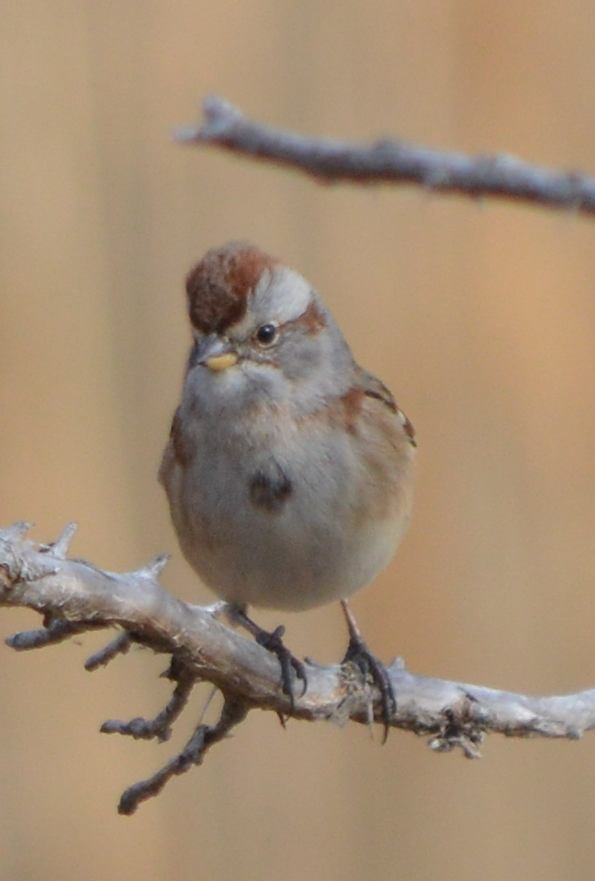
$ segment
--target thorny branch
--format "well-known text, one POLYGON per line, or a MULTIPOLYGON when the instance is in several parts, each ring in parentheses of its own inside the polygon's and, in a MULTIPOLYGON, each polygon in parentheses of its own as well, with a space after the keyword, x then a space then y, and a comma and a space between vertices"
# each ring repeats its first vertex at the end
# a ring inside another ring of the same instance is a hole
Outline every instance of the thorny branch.
POLYGON ((420 185, 429 190, 478 197, 501 197, 591 214, 595 213, 595 179, 573 171, 557 171, 533 165, 507 154, 481 155, 472 156, 459 152, 442 151, 387 138, 365 145, 345 142, 329 138, 312 138, 250 120, 238 109, 223 99, 212 96, 203 101, 204 121, 202 125, 178 129, 176 139, 183 143, 218 146, 237 153, 300 170, 322 181, 329 182, 344 180, 362 183, 385 182, 420 185))
MULTIPOLYGON (((195 684, 207 680, 221 691, 225 703, 216 725, 198 724, 184 749, 152 776, 130 787, 121 797, 119 812, 131 815, 141 801, 157 794, 171 777, 201 763, 208 748, 224 738, 253 709, 270 710, 286 718, 368 723, 372 719, 382 721, 380 696, 353 665, 322 666, 307 662, 308 689, 292 706, 281 689, 277 661, 266 650, 230 629, 224 602, 205 607, 186 604, 165 591, 158 580, 166 558, 160 556, 138 571, 123 573, 106 572, 81 559, 66 559, 68 544, 74 530, 69 525, 56 543, 40 544, 27 538, 28 525, 21 523, 0 531, 0 606, 28 607, 43 615, 44 628, 17 634, 6 641, 17 650, 37 649, 91 629, 118 627, 120 633, 87 661, 86 668, 93 671, 124 652, 134 643, 171 657, 166 676, 176 684, 170 701, 154 720, 106 721, 101 731, 166 741, 195 684)), ((458 746, 467 758, 477 757, 485 734, 492 731, 512 736, 578 737, 595 726, 595 688, 565 696, 534 697, 417 675, 406 670, 402 660, 395 660, 388 669, 397 698, 397 708, 390 725, 428 737, 431 749, 447 752, 458 746)))

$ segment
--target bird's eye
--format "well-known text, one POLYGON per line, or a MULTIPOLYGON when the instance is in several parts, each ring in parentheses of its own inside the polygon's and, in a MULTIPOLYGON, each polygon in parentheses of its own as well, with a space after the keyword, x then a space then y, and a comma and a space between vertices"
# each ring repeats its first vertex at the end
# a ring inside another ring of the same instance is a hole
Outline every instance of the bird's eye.
POLYGON ((257 341, 261 346, 266 347, 270 346, 277 341, 278 334, 278 330, 277 326, 271 323, 267 323, 260 326, 255 333, 255 337, 257 341))

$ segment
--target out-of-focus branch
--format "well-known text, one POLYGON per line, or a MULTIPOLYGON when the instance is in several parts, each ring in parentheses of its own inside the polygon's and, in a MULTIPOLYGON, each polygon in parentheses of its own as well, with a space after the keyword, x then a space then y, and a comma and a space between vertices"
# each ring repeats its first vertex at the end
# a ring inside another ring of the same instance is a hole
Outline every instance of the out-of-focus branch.
MULTIPOLYGON (((55 543, 44 545, 27 539, 27 523, 0 530, 0 606, 30 607, 43 615, 44 628, 9 637, 8 644, 18 650, 39 648, 91 629, 117 627, 121 633, 87 661, 88 670, 104 665, 136 643, 171 656, 167 677, 175 683, 174 694, 162 712, 153 720, 135 719, 129 722, 107 721, 102 731, 166 741, 196 682, 209 681, 222 692, 225 704, 216 725, 199 724, 184 749, 153 776, 127 789, 120 803, 121 813, 132 813, 141 801, 157 793, 170 778, 201 762, 208 748, 222 739, 254 708, 274 711, 284 718, 369 723, 372 719, 382 722, 381 698, 353 665, 322 666, 307 662, 308 688, 304 695, 296 698, 294 708, 280 687, 278 663, 266 650, 230 629, 225 603, 202 607, 186 604, 165 591, 157 581, 166 557, 158 557, 140 570, 121 574, 104 571, 80 559, 67 559, 66 531, 55 543)), ((509 735, 577 738, 595 726, 595 688, 567 696, 531 697, 478 686, 414 675, 397 659, 388 669, 397 699, 397 708, 390 725, 429 737, 429 745, 438 752, 460 747, 466 757, 477 757, 485 733, 492 731, 509 735)))
POLYGON ((176 139, 183 143, 218 146, 247 156, 298 169, 320 180, 330 182, 344 180, 362 183, 385 182, 420 185, 430 190, 479 197, 498 197, 595 214, 595 179, 580 173, 552 170, 530 164, 507 154, 469 156, 463 153, 442 151, 384 138, 368 145, 355 144, 328 138, 312 138, 250 120, 231 104, 218 97, 209 97, 203 102, 204 120, 200 126, 181 128, 176 133, 176 139))

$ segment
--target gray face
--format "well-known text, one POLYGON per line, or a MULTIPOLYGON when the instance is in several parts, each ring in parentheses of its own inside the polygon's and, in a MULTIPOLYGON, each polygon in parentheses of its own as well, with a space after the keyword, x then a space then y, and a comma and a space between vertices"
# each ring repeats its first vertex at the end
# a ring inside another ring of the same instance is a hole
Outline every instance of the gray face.
POLYGON ((266 270, 248 297, 243 317, 221 332, 207 335, 198 334, 189 363, 189 380, 200 395, 216 393, 221 403, 251 405, 256 397, 291 402, 298 405, 308 400, 308 409, 318 406, 326 395, 347 389, 351 383, 353 362, 350 351, 338 328, 319 297, 298 273, 281 266, 271 271, 266 270), (237 361, 223 368, 209 369, 209 354, 226 355, 237 356, 237 361))

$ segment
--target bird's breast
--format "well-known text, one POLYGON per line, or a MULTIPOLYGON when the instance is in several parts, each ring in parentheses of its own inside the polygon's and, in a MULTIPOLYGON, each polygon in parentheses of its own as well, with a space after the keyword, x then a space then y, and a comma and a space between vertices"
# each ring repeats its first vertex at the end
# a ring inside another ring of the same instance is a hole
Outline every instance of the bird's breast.
POLYGON ((165 481, 173 517, 185 555, 204 581, 228 601, 282 609, 301 609, 316 606, 350 594, 367 583, 387 564, 408 521, 409 497, 401 491, 398 468, 381 469, 382 456, 363 455, 356 436, 314 422, 309 429, 306 441, 296 425, 278 416, 275 421, 254 423, 249 431, 217 424, 178 439, 178 446, 184 451, 185 461, 174 468, 170 479, 165 481))

